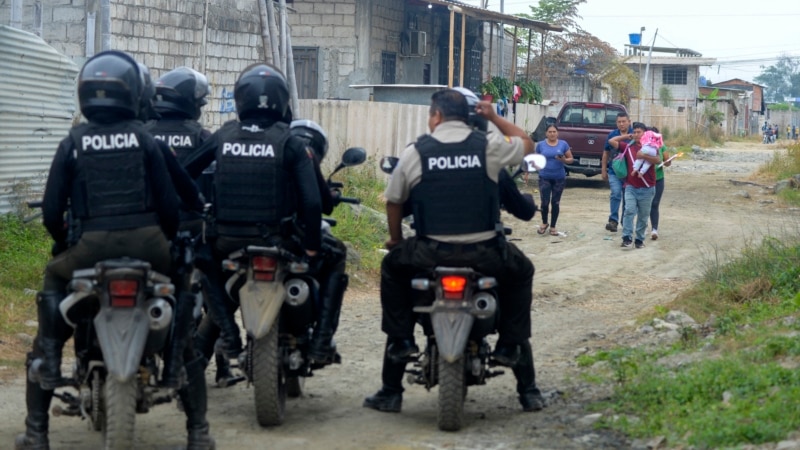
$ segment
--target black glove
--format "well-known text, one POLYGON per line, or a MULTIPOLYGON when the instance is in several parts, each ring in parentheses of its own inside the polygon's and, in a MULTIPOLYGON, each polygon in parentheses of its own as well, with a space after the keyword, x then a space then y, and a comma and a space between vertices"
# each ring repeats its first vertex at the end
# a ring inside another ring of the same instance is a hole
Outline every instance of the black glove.
POLYGON ((68 247, 67 243, 62 241, 60 242, 56 241, 58 242, 54 242, 51 249, 51 253, 53 257, 55 257, 64 252, 68 247))
POLYGON ((337 189, 330 189, 330 193, 333 203, 334 206, 338 206, 340 203, 340 199, 342 195, 342 194, 341 190, 337 189))

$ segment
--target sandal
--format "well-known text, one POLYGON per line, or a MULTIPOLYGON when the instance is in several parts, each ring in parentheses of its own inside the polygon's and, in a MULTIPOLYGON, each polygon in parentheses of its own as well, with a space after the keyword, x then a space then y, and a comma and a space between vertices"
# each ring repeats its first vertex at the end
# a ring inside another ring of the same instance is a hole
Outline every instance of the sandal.
POLYGON ((559 236, 559 234, 556 228, 552 228, 551 226, 550 231, 550 235, 553 236, 559 236))
POLYGON ((537 233, 541 235, 545 234, 545 233, 549 227, 549 225, 547 224, 542 224, 538 227, 537 232, 537 233))

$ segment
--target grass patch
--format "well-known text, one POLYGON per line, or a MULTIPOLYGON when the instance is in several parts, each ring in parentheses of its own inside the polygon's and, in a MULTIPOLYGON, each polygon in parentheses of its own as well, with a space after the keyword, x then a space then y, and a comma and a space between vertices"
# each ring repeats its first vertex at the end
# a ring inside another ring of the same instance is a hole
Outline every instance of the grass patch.
POLYGON ((0 334, 7 335, 25 330, 24 322, 36 316, 35 299, 31 292, 41 289, 43 270, 49 258, 51 239, 40 222, 24 224, 18 216, 10 214, 0 216, 0 273, 0 309, 2 313, 0 321, 0 334))
POLYGON ((693 145, 697 145, 706 148, 718 146, 724 142, 725 137, 719 129, 715 128, 711 128, 707 131, 701 132, 697 130, 670 130, 665 128, 663 131, 664 139, 669 146, 678 148, 678 151, 685 151, 684 148, 690 150, 693 145))
POLYGON ((388 237, 388 231, 385 222, 385 204, 382 195, 386 185, 383 180, 375 176, 372 169, 374 162, 368 161, 366 165, 358 168, 351 168, 337 174, 337 179, 342 181, 344 185, 343 196, 360 198, 362 209, 355 209, 346 204, 339 205, 331 216, 337 220, 337 225, 333 230, 334 235, 345 242, 349 243, 360 254, 360 264, 355 270, 370 278, 378 278, 383 253, 379 251, 388 237))
POLYGON ((675 371, 652 365, 642 367, 635 380, 622 386, 616 393, 614 403, 609 406, 614 413, 626 415, 624 420, 605 419, 599 426, 617 428, 634 437, 665 436, 671 445, 683 442, 702 448, 715 448, 746 443, 756 444, 781 440, 800 426, 800 371, 785 368, 774 362, 755 361, 743 355, 733 355, 724 359, 703 361, 675 371))
POLYGON ((665 437, 669 447, 719 448, 781 441, 800 427, 800 286, 800 238, 797 233, 783 232, 781 238, 768 237, 759 243, 748 245, 737 258, 729 260, 717 252, 707 255, 703 278, 692 288, 682 293, 672 302, 656 311, 660 315, 669 310, 683 310, 701 323, 709 321, 710 328, 681 328, 681 339, 671 346, 656 348, 617 348, 579 357, 577 363, 589 373, 583 378, 595 381, 600 376, 617 387, 609 400, 590 405, 590 409, 605 413, 596 426, 617 430, 636 438, 665 437), (691 355, 682 363, 674 362, 687 352, 702 352, 691 355))

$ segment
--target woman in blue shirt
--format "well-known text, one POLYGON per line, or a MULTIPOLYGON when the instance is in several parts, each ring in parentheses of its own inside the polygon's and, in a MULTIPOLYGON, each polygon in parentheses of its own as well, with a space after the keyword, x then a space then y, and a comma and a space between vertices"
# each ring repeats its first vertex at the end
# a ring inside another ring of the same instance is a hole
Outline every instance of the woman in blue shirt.
POLYGON ((538 182, 540 191, 542 223, 537 230, 537 234, 545 234, 549 226, 551 236, 558 236, 556 225, 560 209, 560 200, 566 184, 566 177, 565 164, 571 164, 574 160, 568 142, 558 139, 558 127, 554 124, 550 124, 546 130, 546 140, 538 142, 534 151, 546 157, 546 165, 542 168, 538 168, 538 182), (548 215, 551 217, 548 225, 548 215))

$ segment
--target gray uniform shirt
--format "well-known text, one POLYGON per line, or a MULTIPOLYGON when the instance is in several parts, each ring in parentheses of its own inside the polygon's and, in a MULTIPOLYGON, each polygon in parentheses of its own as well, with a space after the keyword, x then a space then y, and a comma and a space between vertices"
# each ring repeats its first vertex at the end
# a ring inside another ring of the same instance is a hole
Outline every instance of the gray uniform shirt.
MULTIPOLYGON (((404 149, 400 156, 398 164, 393 172, 384 195, 387 201, 398 204, 403 204, 409 197, 411 189, 421 181, 422 172, 420 156, 413 143, 404 149)), ((503 167, 521 163, 524 155, 524 145, 521 137, 509 137, 496 132, 488 132, 487 137, 486 162, 487 176, 497 183, 499 172, 503 167)), ((454 120, 440 123, 430 136, 442 143, 464 142, 473 129, 463 122, 454 120)), ((455 235, 432 235, 427 237, 440 241, 451 243, 473 243, 492 239, 496 234, 492 231, 455 235)))

